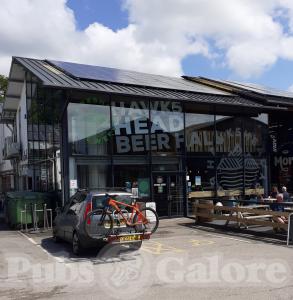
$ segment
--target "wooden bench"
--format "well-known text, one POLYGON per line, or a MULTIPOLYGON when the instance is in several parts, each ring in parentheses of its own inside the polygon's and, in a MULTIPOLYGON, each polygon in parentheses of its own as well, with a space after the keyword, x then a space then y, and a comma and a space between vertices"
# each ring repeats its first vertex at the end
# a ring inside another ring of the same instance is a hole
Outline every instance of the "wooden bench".
POLYGON ((283 229, 288 230, 288 224, 284 224, 276 222, 273 219, 277 217, 283 217, 288 218, 290 214, 289 212, 275 211, 252 207, 238 206, 233 207, 225 206, 217 206, 213 204, 209 204, 195 203, 193 207, 194 217, 195 215, 196 222, 199 222, 201 218, 211 221, 216 220, 224 220, 226 221, 225 225, 227 226, 231 221, 236 223, 240 228, 242 224, 246 228, 248 228, 248 225, 256 225, 268 227, 272 227, 275 229, 283 229), (220 214, 216 212, 228 212, 228 215, 220 214))

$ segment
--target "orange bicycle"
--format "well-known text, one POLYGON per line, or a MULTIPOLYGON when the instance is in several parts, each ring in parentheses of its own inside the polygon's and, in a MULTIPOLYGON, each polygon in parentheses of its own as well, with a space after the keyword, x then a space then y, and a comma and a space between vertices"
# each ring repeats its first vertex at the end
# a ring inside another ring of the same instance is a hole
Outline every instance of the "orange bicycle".
POLYGON ((157 214, 155 210, 149 207, 147 207, 140 209, 138 205, 134 199, 131 204, 118 201, 112 198, 107 194, 105 194, 105 204, 104 209, 98 209, 94 210, 87 215, 85 222, 85 224, 88 224, 91 217, 94 216, 99 216, 98 221, 98 227, 102 228, 107 229, 108 234, 111 234, 115 225, 116 228, 122 226, 126 226, 135 228, 136 232, 148 232, 153 233, 157 230, 159 223, 159 219, 157 214), (126 207, 121 210, 121 206, 126 207))

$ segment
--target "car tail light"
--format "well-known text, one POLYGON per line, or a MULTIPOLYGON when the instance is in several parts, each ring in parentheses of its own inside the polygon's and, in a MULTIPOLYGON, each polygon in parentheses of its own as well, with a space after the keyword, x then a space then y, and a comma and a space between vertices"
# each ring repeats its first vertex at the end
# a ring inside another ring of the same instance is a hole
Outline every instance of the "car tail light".
MULTIPOLYGON (((84 219, 86 219, 87 215, 92 211, 92 205, 91 201, 87 203, 86 206, 84 215, 84 219)), ((91 219, 89 218, 88 217, 87 224, 91 224, 91 219)))

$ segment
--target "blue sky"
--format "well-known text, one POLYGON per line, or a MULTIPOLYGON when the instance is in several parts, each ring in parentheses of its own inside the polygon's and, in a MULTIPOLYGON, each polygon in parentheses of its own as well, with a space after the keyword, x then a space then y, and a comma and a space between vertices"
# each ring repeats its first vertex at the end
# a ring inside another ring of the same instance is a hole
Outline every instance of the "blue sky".
MULTIPOLYGON (((243 78, 220 63, 211 60, 201 55, 187 55, 181 62, 182 68, 185 75, 191 75, 208 77, 213 78, 225 79, 243 81, 257 83, 276 88, 286 90, 293 84, 293 62, 279 58, 276 63, 259 76, 250 78, 243 78)), ((94 22, 100 23, 114 30, 122 29, 128 25, 128 10, 123 9, 122 0, 70 0, 66 3, 74 12, 76 19, 78 28, 82 30, 94 22)), ((287 32, 287 24, 283 23, 283 24, 287 32)), ((281 23, 284 20, 280 19, 281 23)))
POLYGON ((89 25, 94 22, 100 23, 114 30, 120 29, 126 27, 128 24, 128 15, 127 11, 122 9, 120 0, 70 0, 66 3, 70 8, 74 10, 75 15, 77 22, 78 28, 83 30, 89 25))
POLYGON ((171 76, 189 75, 257 83, 284 90, 293 90, 293 0, 144 0, 1 0, 0 21, 0 74, 8 75, 12 56, 18 56, 59 60, 118 68, 171 76))

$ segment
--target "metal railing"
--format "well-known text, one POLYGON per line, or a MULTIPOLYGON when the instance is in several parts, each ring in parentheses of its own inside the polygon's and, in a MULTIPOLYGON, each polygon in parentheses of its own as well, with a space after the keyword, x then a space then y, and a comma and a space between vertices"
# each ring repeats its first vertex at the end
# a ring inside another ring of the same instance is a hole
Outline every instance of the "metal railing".
POLYGON ((31 204, 29 209, 25 203, 24 209, 24 210, 21 211, 21 231, 33 233, 38 233, 36 232, 51 230, 52 228, 53 219, 52 210, 47 208, 47 204, 43 204, 43 209, 37 209, 37 205, 35 204, 31 204), (43 214, 43 227, 39 229, 39 224, 40 224, 39 220, 40 214, 43 214), (31 221, 33 222, 28 222, 28 217, 29 213, 31 216, 31 221), (33 224, 31 228, 27 228, 29 224, 33 224), (48 216, 49 213, 49 218, 48 216))

